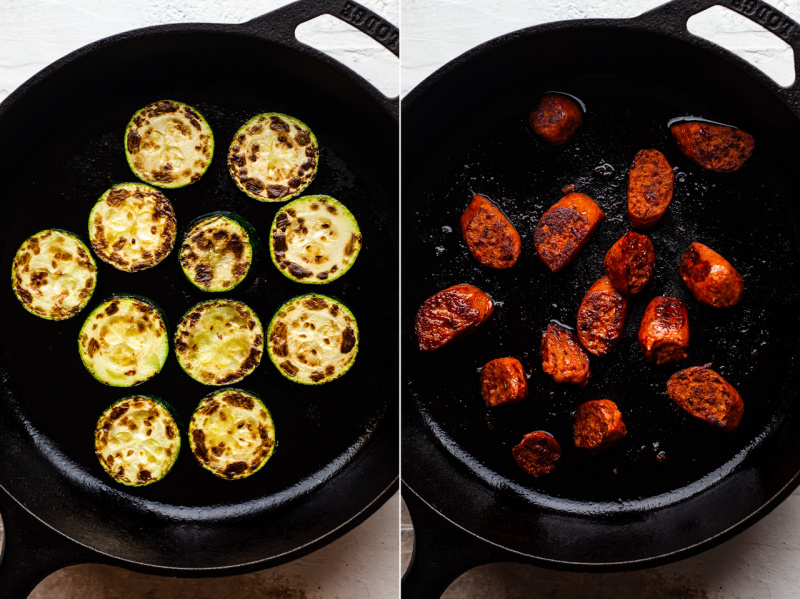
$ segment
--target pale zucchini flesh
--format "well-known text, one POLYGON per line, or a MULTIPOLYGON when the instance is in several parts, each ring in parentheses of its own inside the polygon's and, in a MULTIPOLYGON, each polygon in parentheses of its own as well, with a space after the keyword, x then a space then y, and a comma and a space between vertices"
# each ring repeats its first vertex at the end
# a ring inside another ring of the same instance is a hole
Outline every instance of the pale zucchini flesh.
POLYGON ((103 194, 91 211, 89 219, 89 233, 92 247, 99 258, 120 270, 134 272, 153 267, 165 259, 174 246, 177 226, 174 211, 168 199, 158 190, 143 184, 127 183, 114 186, 103 194))
POLYGON ((167 408, 161 403, 153 398, 145 396, 131 396, 118 401, 104 412, 98 421, 95 432, 95 453, 106 472, 118 482, 132 486, 144 486, 161 480, 173 466, 179 453, 181 444, 178 426, 167 408))
POLYGON ((212 159, 214 146, 213 134, 207 122, 197 110, 180 102, 164 100, 149 105, 136 112, 125 130, 125 150, 128 163, 135 175, 149 184, 165 188, 177 188, 196 182, 206 171, 212 159))
POLYGON ((153 377, 162 369, 169 352, 168 334, 162 316, 154 305, 142 299, 128 296, 117 296, 109 299, 96 308, 86 319, 79 334, 79 348, 82 361, 87 370, 99 381, 110 386, 127 387, 139 384, 153 377))
POLYGON ((284 275, 298 282, 317 284, 328 283, 342 276, 355 262, 362 245, 362 238, 356 219, 345 206, 330 196, 317 195, 301 197, 289 203, 278 211, 272 225, 270 235, 270 254, 273 262, 284 275))
POLYGON ((317 172, 319 150, 316 138, 309 128, 294 117, 278 113, 264 113, 251 118, 235 135, 228 154, 229 172, 239 188, 251 197, 260 201, 285 201, 297 196, 310 184, 317 172))
POLYGON ((253 250, 251 237, 245 227, 233 215, 215 214, 198 220, 185 235, 180 251, 180 261, 184 273, 193 284, 204 291, 220 292, 232 290, 245 278, 253 262, 253 250))
POLYGON ((64 320, 75 315, 87 305, 94 291, 97 279, 97 266, 87 247, 74 234, 50 228, 28 238, 17 251, 12 266, 12 289, 24 308, 33 314, 49 320, 64 320))
POLYGON ((189 439, 192 452, 203 467, 222 478, 231 480, 248 477, 263 467, 272 455, 276 446, 275 426, 269 410, 255 395, 239 389, 228 388, 214 393, 204 399, 193 413, 189 428, 189 439))
POLYGON ((185 315, 178 326, 175 338, 175 348, 179 363, 186 373, 197 381, 207 385, 225 385, 238 382, 251 373, 259 365, 263 351, 263 331, 261 323, 253 310, 241 302, 226 299, 209 301, 198 304, 185 315))
POLYGON ((272 362, 284 376, 298 383, 310 385, 327 383, 345 374, 353 364, 358 350, 359 336, 357 324, 353 314, 343 305, 332 298, 316 294, 308 294, 289 301, 278 310, 270 323, 267 334, 269 355, 272 362))

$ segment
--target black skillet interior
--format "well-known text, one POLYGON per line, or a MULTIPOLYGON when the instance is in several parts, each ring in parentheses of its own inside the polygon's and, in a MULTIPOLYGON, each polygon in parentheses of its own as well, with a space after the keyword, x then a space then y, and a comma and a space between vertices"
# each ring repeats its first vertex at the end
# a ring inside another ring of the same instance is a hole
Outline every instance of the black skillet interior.
POLYGON ((8 105, 0 120, 2 199, 2 261, 9 270, 15 251, 26 237, 44 228, 60 227, 87 239, 88 212, 102 193, 114 183, 136 180, 125 161, 122 134, 131 115, 146 103, 165 98, 186 102, 204 114, 215 135, 215 154, 209 170, 197 184, 165 192, 175 209, 180 236, 194 217, 220 209, 237 213, 253 225, 263 244, 254 275, 226 296, 243 301, 255 310, 265 328, 282 302, 311 291, 335 297, 351 307, 360 328, 360 350, 353 367, 342 379, 320 386, 300 386, 283 377, 265 355, 258 369, 235 386, 257 392, 269 407, 276 422, 278 448, 269 463, 252 478, 230 482, 215 477, 196 463, 184 435, 183 449, 172 472, 160 483, 139 489, 117 485, 103 472, 93 452, 93 429, 100 414, 111 402, 134 393, 153 394, 173 404, 185 424, 202 397, 215 390, 193 381, 180 369, 172 350, 162 373, 136 388, 110 388, 93 379, 82 365, 77 352, 77 331, 92 308, 115 293, 135 293, 154 300, 165 312, 171 332, 191 305, 216 296, 195 289, 182 274, 175 251, 155 268, 135 274, 123 273, 98 260, 100 278, 92 302, 78 317, 62 322, 47 322, 25 312, 7 287, 0 299, 4 321, 2 356, 6 415, 20 422, 17 455, 7 457, 2 483, 24 506, 65 535, 109 555, 145 565, 178 568, 221 568, 271 559, 281 561, 342 526, 382 495, 397 476, 397 330, 397 122, 364 82, 322 55, 267 40, 236 26, 176 27, 134 31, 60 66, 8 105), (234 133, 250 116, 267 111, 285 112, 302 120, 316 133, 321 149, 319 171, 306 194, 330 194, 350 208, 358 220, 365 241, 357 262, 346 276, 326 286, 301 285, 286 278, 270 262, 267 247, 269 227, 281 204, 256 202, 237 189, 226 169, 226 154, 234 133))
POLYGON ((638 565, 697 547, 757 513, 794 479, 800 466, 796 360, 800 271, 797 231, 798 120, 772 91, 764 76, 707 44, 639 30, 635 23, 587 21, 527 29, 487 44, 454 62, 416 90, 403 104, 403 362, 405 370, 403 476, 409 487, 445 517, 483 539, 544 564, 583 568, 638 565), (604 252, 630 228, 626 213, 627 172, 637 150, 654 147, 665 153, 676 173, 675 196, 663 220, 648 233, 656 249, 656 274, 645 290, 633 298, 623 339, 608 357, 591 359, 592 378, 584 390, 555 384, 542 371, 538 345, 549 320, 575 326, 576 309, 589 286, 603 275, 604 252), (540 262, 531 239, 538 218, 571 185, 595 199, 607 215, 592 241, 571 266, 554 275, 540 262), (497 309, 480 331, 444 349, 421 353, 412 330, 415 311, 427 296, 456 283, 471 283, 493 296, 497 309), (680 368, 709 363, 739 390, 746 404, 743 426, 732 435, 723 435, 689 418, 665 396, 665 380, 680 368), (681 155, 668 133, 668 120, 689 115, 736 125, 756 136, 756 153, 735 175, 706 173, 681 155), (460 234, 459 218, 474 193, 484 194, 500 205, 522 236, 522 255, 516 266, 504 272, 481 267, 468 252, 460 234), (676 272, 680 256, 692 241, 702 241, 728 258, 745 277, 745 294, 739 306, 721 312, 697 304, 676 272), (645 361, 635 337, 645 305, 656 294, 686 299, 692 332, 688 358, 676 365, 656 367, 645 361), (526 120, 532 105, 546 91, 561 91, 580 97, 587 109, 583 126, 570 145, 551 147, 533 134, 526 120), (623 412, 629 435, 616 447, 594 455, 572 445, 572 413, 584 400, 611 398, 623 412), (479 369, 485 362, 503 356, 519 357, 529 375, 530 397, 522 404, 487 410, 479 395, 479 369), (528 431, 549 430, 560 443, 564 454, 553 474, 533 480, 516 466, 510 451, 528 431))

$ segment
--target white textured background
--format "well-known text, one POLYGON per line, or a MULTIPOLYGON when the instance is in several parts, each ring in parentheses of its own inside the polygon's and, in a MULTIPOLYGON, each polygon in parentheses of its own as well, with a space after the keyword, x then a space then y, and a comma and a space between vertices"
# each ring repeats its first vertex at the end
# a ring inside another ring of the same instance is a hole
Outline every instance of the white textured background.
MULTIPOLYGON (((698 556, 667 566, 629 573, 589 574, 564 573, 520 564, 494 564, 474 569, 457 579, 443 596, 447 599, 554 599, 558 598, 633 599, 735 599, 800 598, 800 490, 762 520, 731 540, 698 556)), ((402 90, 404 94, 437 69, 460 54, 484 41, 521 28, 555 20, 586 18, 631 17, 662 4, 661 0, 439 0, 402 0, 402 90)), ((717 7, 702 15, 691 19, 690 31, 713 40, 744 57, 784 85, 794 81, 792 54, 788 45, 738 15, 717 7)), ((800 0, 772 0, 772 4, 800 22, 800 0)), ((403 515, 403 568, 409 558, 412 544, 409 518, 403 515)))
MULTIPOLYGON (((32 592, 31 599, 299 599, 394 599, 398 597, 399 498, 397 494, 364 523, 330 545, 292 563, 261 572, 225 578, 192 580, 143 575, 116 568, 92 565, 73 566, 51 575, 32 592)), ((285 0, 83 0, 0 0, 0 101, 43 67, 85 44, 113 34, 148 25, 184 22, 239 23, 289 3, 285 0)), ((390 97, 398 94, 398 61, 378 43, 332 17, 323 17, 298 28, 298 38, 341 60, 356 70, 390 97)), ((364 4, 392 23, 399 24, 399 4, 397 0, 361 0, 364 4)))

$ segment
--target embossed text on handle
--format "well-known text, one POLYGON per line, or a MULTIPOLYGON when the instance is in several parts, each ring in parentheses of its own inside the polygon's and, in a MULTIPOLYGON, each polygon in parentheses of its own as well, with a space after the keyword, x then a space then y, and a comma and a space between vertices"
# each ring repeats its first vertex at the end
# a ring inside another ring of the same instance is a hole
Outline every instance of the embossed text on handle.
POLYGON ((734 10, 752 19, 788 42, 796 34, 794 23, 772 7, 757 0, 729 0, 729 6, 734 10))
POLYGON ((398 43, 398 31, 395 27, 376 17, 370 16, 359 6, 350 2, 345 2, 339 12, 339 17, 345 21, 374 36, 390 47, 396 50, 398 43))

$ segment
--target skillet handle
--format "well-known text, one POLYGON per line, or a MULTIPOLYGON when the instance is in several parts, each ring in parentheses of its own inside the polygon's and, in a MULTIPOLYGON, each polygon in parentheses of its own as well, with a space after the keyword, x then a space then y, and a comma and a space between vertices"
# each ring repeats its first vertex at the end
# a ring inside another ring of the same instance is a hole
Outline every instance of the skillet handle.
POLYGON ((415 599, 438 599, 456 578, 471 568, 488 563, 502 561, 514 561, 513 554, 489 544, 474 536, 443 517, 423 500, 404 483, 402 487, 402 495, 411 515, 414 528, 414 548, 408 568, 402 578, 402 596, 415 599))
POLYGON ((64 567, 80 563, 103 562, 102 556, 70 540, 56 532, 33 516, 11 497, 4 489, 0 486, 0 511, 4 530, 2 552, 0 556, 0 596, 4 599, 26 599, 34 588, 50 574, 64 567))

